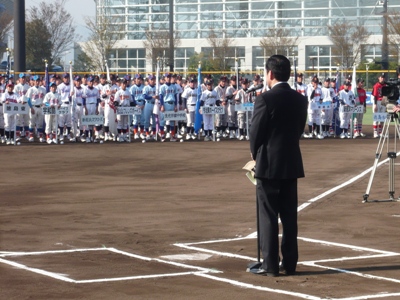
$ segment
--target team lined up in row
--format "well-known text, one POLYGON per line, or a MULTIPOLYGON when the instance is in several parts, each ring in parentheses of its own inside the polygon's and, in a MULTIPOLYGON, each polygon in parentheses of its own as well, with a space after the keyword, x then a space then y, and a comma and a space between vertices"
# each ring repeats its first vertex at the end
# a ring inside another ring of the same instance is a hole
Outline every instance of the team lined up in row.
MULTIPOLYGON (((196 76, 191 76, 186 80, 167 72, 160 80, 159 88, 157 92, 155 75, 148 75, 145 79, 138 73, 132 79, 127 75, 119 80, 112 74, 109 82, 106 75, 96 76, 75 76, 73 85, 70 84, 70 74, 65 74, 60 78, 56 76, 50 76, 50 92, 46 93, 44 80, 38 76, 31 76, 29 83, 25 74, 21 72, 16 85, 11 81, 5 86, 4 76, 0 77, 0 106, 17 103, 27 106, 29 113, 16 115, 0 110, 0 131, 1 141, 10 144, 24 136, 31 142, 35 141, 35 131, 40 142, 56 143, 64 140, 64 134, 72 143, 78 139, 84 142, 97 142, 102 139, 107 140, 130 141, 130 128, 132 124, 134 138, 150 140, 155 138, 157 129, 162 141, 167 138, 171 141, 182 138, 181 134, 186 134, 186 140, 198 138, 194 131, 198 90, 196 76), (164 118, 164 112, 184 110, 187 118, 175 125, 175 121, 164 118), (104 116, 104 123, 90 125, 81 124, 84 115, 97 115, 104 116), (140 108, 140 114, 130 115, 118 115, 117 106, 124 107, 134 106, 140 108), (67 108, 60 114, 43 114, 43 107, 67 108), (160 109, 154 114, 154 105, 160 109)), ((206 75, 201 86, 201 106, 221 106, 225 108, 221 115, 203 114, 203 131, 207 142, 214 132, 218 138, 224 137, 245 139, 249 116, 248 112, 235 110, 235 105, 246 102, 251 103, 255 95, 261 93, 260 87, 252 93, 246 93, 250 84, 247 79, 241 80, 241 89, 238 89, 236 75, 229 79, 223 75, 215 88, 211 75, 206 75)), ((253 86, 260 86, 260 76, 255 75, 253 86)))
MULTIPOLYGON (((294 88, 300 93, 308 97, 309 102, 308 115, 308 133, 304 133, 304 138, 311 138, 315 137, 321 139, 333 135, 336 130, 335 126, 334 114, 335 108, 338 108, 340 124, 340 138, 351 138, 364 137, 365 135, 362 131, 363 121, 363 117, 366 112, 366 104, 367 95, 364 86, 364 80, 360 77, 356 82, 356 88, 352 90, 352 76, 349 75, 342 86, 336 87, 336 80, 327 78, 321 84, 316 76, 312 77, 310 84, 306 85, 303 82, 303 74, 299 72, 294 88), (353 132, 349 132, 350 125, 353 125, 353 132), (354 107, 361 108, 354 112, 354 107), (323 105, 325 102, 333 105, 323 105), (352 91, 355 90, 356 94, 352 91)), ((373 87, 371 95, 371 99, 373 103, 373 113, 383 113, 387 111, 383 101, 382 89, 385 85, 385 74, 383 73, 378 76, 378 81, 373 87)), ((373 126, 374 138, 379 138, 382 133, 382 122, 374 121, 373 126)))

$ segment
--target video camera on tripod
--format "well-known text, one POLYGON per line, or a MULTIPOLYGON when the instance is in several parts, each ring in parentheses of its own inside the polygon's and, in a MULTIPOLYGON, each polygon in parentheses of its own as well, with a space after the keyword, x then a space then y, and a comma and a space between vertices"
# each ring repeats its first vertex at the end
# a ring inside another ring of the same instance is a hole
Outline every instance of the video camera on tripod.
POLYGON ((382 87, 382 96, 386 96, 388 100, 389 103, 392 104, 397 105, 397 101, 399 100, 400 94, 400 80, 396 78, 390 78, 388 82, 385 82, 386 86, 382 87))

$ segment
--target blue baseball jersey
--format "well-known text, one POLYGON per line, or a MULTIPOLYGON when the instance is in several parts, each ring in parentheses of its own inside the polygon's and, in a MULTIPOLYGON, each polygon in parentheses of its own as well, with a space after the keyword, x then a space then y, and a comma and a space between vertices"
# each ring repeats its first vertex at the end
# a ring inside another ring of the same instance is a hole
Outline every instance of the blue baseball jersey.
POLYGON ((177 92, 176 85, 174 84, 166 84, 168 83, 164 84, 160 87, 160 99, 161 105, 164 105, 164 102, 172 102, 176 105, 177 104, 177 100, 176 96, 177 92))

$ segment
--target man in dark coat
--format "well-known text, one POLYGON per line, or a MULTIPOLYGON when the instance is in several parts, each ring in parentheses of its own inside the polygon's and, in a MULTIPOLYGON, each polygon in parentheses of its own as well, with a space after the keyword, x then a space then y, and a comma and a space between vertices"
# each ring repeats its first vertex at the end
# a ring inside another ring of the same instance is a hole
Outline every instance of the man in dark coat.
POLYGON ((279 233, 278 216, 280 217, 283 227, 283 234, 281 246, 282 258, 281 270, 287 274, 295 274, 298 257, 297 234, 297 206, 298 202, 297 189, 297 179, 305 176, 304 172, 301 153, 299 145, 299 140, 304 130, 307 114, 308 99, 292 89, 287 82, 290 77, 290 62, 284 55, 275 55, 270 57, 266 63, 266 81, 270 90, 262 94, 256 98, 250 133, 250 146, 252 158, 256 161, 255 174, 257 180, 256 193, 259 207, 260 233, 260 245, 263 257, 263 263, 259 269, 250 270, 252 273, 276 277, 279 273, 279 233))

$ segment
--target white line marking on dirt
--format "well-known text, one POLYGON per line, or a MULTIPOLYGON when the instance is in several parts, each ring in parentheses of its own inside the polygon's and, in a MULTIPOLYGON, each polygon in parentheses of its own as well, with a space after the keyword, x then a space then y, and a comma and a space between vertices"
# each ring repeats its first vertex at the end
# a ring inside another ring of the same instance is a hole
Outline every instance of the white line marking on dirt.
POLYGON ((354 297, 342 298, 331 298, 331 300, 359 300, 372 299, 381 298, 392 297, 396 297, 400 296, 400 293, 389 293, 383 292, 378 294, 372 295, 358 296, 354 297))
POLYGON ((190 260, 191 261, 203 261, 208 259, 213 256, 203 253, 194 253, 192 254, 183 254, 169 255, 161 256, 162 259, 166 259, 171 260, 186 261, 190 260))
POLYGON ((245 283, 238 281, 225 278, 222 278, 215 276, 207 274, 194 274, 194 275, 207 278, 213 280, 228 283, 232 285, 241 287, 242 288, 247 288, 252 289, 269 292, 273 293, 282 294, 293 296, 305 299, 316 300, 318 300, 323 299, 322 298, 309 295, 300 293, 292 292, 284 290, 268 288, 269 287, 258 286, 251 284, 245 283))
POLYGON ((17 268, 29 271, 35 273, 47 276, 56 279, 68 282, 75 283, 75 280, 69 278, 64 275, 59 274, 47 271, 40 269, 28 267, 25 265, 15 262, 0 258, 0 262, 3 263, 10 265, 17 268))
POLYGON ((59 250, 42 251, 32 252, 11 252, 0 254, 0 257, 15 256, 27 256, 34 255, 53 254, 60 254, 78 252, 98 251, 103 251, 108 249, 106 248, 90 248, 86 249, 79 249, 59 250))

